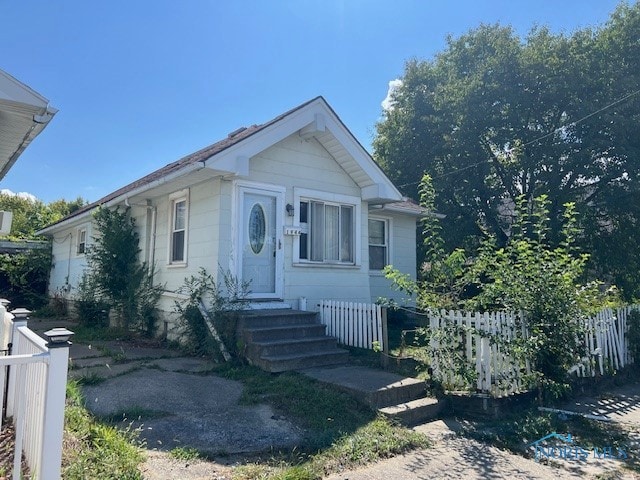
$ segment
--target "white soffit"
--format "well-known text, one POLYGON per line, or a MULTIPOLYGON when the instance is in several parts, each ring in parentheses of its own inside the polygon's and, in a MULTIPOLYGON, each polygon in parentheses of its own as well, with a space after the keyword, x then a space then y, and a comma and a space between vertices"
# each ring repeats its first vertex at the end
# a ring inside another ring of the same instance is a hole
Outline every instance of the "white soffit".
POLYGON ((0 179, 3 178, 21 154, 35 137, 43 130, 58 110, 49 106, 48 100, 4 71, 0 70, 0 179))

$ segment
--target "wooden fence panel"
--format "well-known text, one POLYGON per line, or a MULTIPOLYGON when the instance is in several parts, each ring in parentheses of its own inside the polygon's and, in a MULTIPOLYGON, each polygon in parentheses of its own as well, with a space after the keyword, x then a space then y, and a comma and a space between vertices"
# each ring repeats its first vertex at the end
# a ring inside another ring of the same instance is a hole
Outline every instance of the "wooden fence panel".
MULTIPOLYGON (((517 391, 522 387, 522 374, 531 372, 529 358, 521 364, 509 355, 507 345, 518 338, 527 338, 528 334, 524 321, 520 328, 518 322, 522 315, 505 312, 483 313, 479 312, 443 311, 429 315, 429 326, 433 329, 441 327, 448 323, 464 328, 464 338, 459 335, 460 355, 476 369, 478 390, 486 393, 507 394, 517 391), (495 338, 493 343, 489 337, 495 338)), ((626 334, 628 330, 627 316, 631 310, 640 308, 636 305, 615 309, 604 309, 592 317, 580 321, 584 329, 584 343, 588 355, 570 371, 581 377, 603 375, 612 370, 618 370, 632 363, 632 359, 628 348, 628 338, 626 334)), ((455 382, 450 372, 436 371, 437 375, 450 384, 455 382)), ((439 348, 438 341, 432 337, 430 347, 439 348)), ((432 365, 437 371, 442 366, 432 365)))
POLYGON ((376 344, 382 349, 386 348, 383 336, 383 321, 386 317, 380 305, 326 300, 320 302, 320 320, 327 328, 327 334, 336 337, 341 344, 368 349, 373 349, 376 344))

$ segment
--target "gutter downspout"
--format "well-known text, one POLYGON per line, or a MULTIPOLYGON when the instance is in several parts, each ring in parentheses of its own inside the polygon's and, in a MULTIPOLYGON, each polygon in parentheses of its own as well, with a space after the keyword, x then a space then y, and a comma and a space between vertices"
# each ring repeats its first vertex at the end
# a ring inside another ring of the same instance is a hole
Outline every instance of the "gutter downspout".
MULTIPOLYGON (((151 206, 151 229, 149 249, 150 249, 149 264, 149 273, 152 274, 155 266, 155 250, 156 240, 157 218, 157 206, 151 206)), ((153 284, 153 276, 151 276, 152 282, 153 284)))
POLYGON ((129 197, 125 197, 124 202, 125 206, 129 207, 134 206, 142 207, 147 209, 147 213, 151 209, 151 224, 149 228, 148 237, 149 238, 148 267, 149 273, 152 273, 155 265, 155 246, 156 242, 157 220, 157 206, 153 205, 152 200, 147 198, 146 204, 133 204, 129 202, 129 197))

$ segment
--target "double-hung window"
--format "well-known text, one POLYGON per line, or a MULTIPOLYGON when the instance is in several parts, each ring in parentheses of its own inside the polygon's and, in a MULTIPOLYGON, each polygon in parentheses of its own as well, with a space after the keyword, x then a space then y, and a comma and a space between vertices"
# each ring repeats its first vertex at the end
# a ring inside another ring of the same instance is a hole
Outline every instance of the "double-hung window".
POLYGON ((87 228, 80 228, 77 232, 77 246, 76 251, 77 255, 83 255, 86 253, 87 239, 87 228))
POLYGON ((303 261, 324 263, 355 264, 355 205, 307 199, 300 199, 299 206, 299 221, 301 229, 299 244, 299 259, 303 261))
POLYGON ((370 219, 368 221, 369 262, 369 269, 378 271, 383 270, 385 266, 389 263, 388 250, 389 245, 388 238, 388 221, 383 219, 370 219))
POLYGON ((187 239, 188 217, 188 195, 184 192, 179 193, 181 194, 172 197, 170 203, 170 213, 169 264, 185 264, 187 256, 187 239))

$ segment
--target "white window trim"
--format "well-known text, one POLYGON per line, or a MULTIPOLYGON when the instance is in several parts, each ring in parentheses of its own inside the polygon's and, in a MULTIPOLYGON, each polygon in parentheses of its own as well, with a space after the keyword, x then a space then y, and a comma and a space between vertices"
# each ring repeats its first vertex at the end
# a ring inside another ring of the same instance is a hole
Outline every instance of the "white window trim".
POLYGON ((361 266, 362 248, 362 200, 358 197, 340 194, 307 189, 294 187, 294 225, 300 226, 300 210, 299 206, 300 202, 304 200, 324 202, 354 206, 354 230, 353 249, 354 263, 342 262, 319 262, 299 258, 300 246, 300 236, 294 237, 293 248, 293 262, 294 266, 316 266, 336 268, 352 268, 361 266))
POLYGON ((185 189, 169 195, 168 214, 167 245, 167 265, 170 267, 186 267, 188 263, 188 252, 189 222, 190 208, 189 189, 185 189), (184 200, 186 206, 185 219, 184 252, 184 260, 176 262, 172 261, 173 239, 173 229, 175 209, 175 204, 184 200))
POLYGON ((89 231, 87 226, 81 226, 76 229, 76 233, 75 252, 76 256, 81 257, 86 255, 88 244, 89 235, 89 231), (80 240, 81 232, 84 232, 85 236, 84 243, 84 251, 82 252, 79 251, 80 247, 80 240))
MULTIPOLYGON (((386 224, 387 255, 387 265, 393 265, 393 257, 392 253, 393 251, 392 246, 393 218, 374 215, 369 215, 368 220, 375 220, 384 221, 386 224)), ((369 267, 369 271, 370 275, 375 276, 384 276, 383 270, 374 270, 369 267)), ((368 252, 369 245, 368 240, 368 233, 367 236, 367 255, 369 255, 368 252)))

